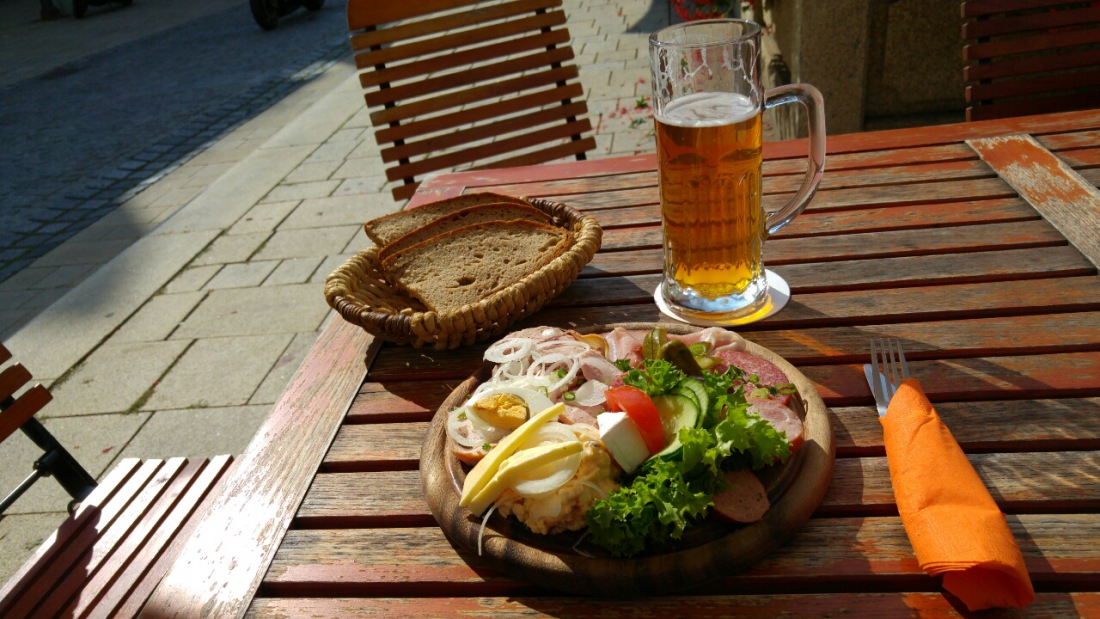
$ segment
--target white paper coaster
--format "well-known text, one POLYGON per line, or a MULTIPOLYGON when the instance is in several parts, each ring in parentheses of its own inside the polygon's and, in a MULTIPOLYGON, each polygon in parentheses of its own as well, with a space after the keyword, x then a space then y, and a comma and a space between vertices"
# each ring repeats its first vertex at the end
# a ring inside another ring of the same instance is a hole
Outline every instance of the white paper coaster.
POLYGON ((663 298, 662 291, 663 284, 658 285, 654 294, 654 300, 661 312, 667 316, 681 322, 703 326, 732 326, 748 324, 771 316, 783 309, 790 299, 790 287, 784 279, 771 270, 766 270, 768 289, 766 302, 759 310, 750 315, 724 320, 687 319, 671 312, 663 298))

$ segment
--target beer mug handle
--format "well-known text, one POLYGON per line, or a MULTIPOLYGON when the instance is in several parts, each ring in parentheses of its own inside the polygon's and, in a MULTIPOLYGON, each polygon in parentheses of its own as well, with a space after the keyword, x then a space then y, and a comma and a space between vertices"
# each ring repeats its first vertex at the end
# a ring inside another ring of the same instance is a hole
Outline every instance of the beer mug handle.
POLYGON ((770 109, 779 105, 798 102, 806 108, 808 118, 809 140, 808 168, 802 183, 796 195, 782 208, 766 217, 766 236, 771 236, 786 225, 802 212, 815 193, 824 171, 825 159, 825 123, 823 99, 819 91, 809 84, 791 84, 770 89, 765 92, 765 109, 770 109))

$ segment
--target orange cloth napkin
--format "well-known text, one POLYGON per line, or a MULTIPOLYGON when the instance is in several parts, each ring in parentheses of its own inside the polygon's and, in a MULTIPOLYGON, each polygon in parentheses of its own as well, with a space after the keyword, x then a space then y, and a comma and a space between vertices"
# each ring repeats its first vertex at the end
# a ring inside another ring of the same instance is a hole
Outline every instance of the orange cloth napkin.
POLYGON ((943 575, 943 587, 962 600, 971 611, 994 607, 1026 607, 1034 601, 1034 591, 1021 554, 1002 513, 961 449, 930 403, 917 380, 910 378, 902 384, 890 402, 887 413, 880 421, 884 428, 884 440, 891 478, 901 519, 921 567, 931 576, 943 575))

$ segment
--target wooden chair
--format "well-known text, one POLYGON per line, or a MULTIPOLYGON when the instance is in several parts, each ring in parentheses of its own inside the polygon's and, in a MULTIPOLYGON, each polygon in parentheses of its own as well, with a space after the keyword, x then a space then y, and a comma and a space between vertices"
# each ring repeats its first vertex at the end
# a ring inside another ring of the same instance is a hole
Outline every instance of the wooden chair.
POLYGON ((980 120, 1100 107, 1100 3, 1089 1, 1068 2, 1064 0, 975 0, 962 3, 964 51, 964 77, 967 83, 967 120, 980 120))
POLYGON ((596 145, 588 118, 577 66, 563 64, 574 58, 561 0, 419 0, 407 1, 349 0, 347 12, 351 40, 368 108, 389 180, 405 183, 392 190, 395 200, 408 199, 426 174, 442 170, 535 164, 574 156, 581 161, 596 145))
MULTIPOLYGON (((210 459, 124 460, 98 484, 33 416, 53 398, 41 383, 22 390, 32 379, 30 372, 19 363, 12 363, 0 373, 0 442, 20 429, 46 452, 35 462, 34 471, 4 502, 5 509, 39 478, 53 475, 73 498, 69 516, 0 590, 0 618, 102 615, 106 617, 136 616, 178 552, 178 547, 187 536, 231 463, 230 455, 210 459)), ((0 343, 0 367, 11 359, 11 353, 0 343)))

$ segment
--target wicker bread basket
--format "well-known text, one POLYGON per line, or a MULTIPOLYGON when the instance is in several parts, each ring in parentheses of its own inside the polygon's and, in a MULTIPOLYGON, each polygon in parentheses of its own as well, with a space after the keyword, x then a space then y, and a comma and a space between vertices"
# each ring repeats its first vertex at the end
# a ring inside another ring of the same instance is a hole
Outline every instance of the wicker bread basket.
POLYGON ((332 273, 326 280, 325 295, 328 302, 344 319, 389 342, 446 350, 498 337, 517 321, 538 311, 547 302, 568 287, 601 246, 602 231, 595 219, 562 204, 540 199, 526 199, 528 203, 548 214, 553 224, 571 230, 575 239, 565 252, 537 271, 480 301, 451 311, 438 312, 432 311, 387 282, 378 260, 378 247, 373 247, 354 256, 332 273))

